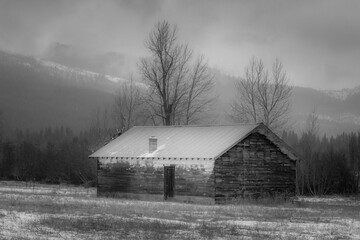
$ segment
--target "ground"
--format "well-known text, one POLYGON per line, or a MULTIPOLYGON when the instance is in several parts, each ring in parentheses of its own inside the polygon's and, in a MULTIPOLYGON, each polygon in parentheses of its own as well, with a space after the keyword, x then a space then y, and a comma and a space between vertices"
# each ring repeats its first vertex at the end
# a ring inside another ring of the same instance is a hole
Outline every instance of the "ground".
POLYGON ((61 185, 47 185, 13 182, 0 182, 0 239, 360 239, 360 199, 353 197, 328 197, 318 198, 300 197, 294 202, 280 202, 275 201, 253 202, 245 202, 235 205, 224 205, 202 204, 175 202, 130 200, 126 199, 96 198, 96 189, 61 185))

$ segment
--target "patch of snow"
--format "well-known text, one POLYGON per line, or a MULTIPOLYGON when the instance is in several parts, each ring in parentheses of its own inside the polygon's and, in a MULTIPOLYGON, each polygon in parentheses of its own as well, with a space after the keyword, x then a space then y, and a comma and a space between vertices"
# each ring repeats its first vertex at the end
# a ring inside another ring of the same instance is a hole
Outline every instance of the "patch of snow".
POLYGON ((255 231, 263 233, 267 235, 290 237, 290 235, 295 236, 299 236, 300 233, 306 239, 327 239, 327 236, 332 237, 329 239, 333 239, 332 234, 336 234, 336 236, 343 236, 345 237, 350 236, 354 239, 358 239, 360 232, 356 229, 360 229, 360 225, 358 221, 351 220, 338 223, 332 222, 306 222, 276 221, 263 221, 241 220, 237 220, 217 221, 216 224, 241 226, 242 231, 244 226, 249 231, 255 231), (337 233, 333 233, 334 229, 337 233))
POLYGON ((69 73, 81 76, 86 76, 95 79, 99 77, 103 77, 108 80, 116 83, 121 82, 126 82, 127 80, 123 78, 111 76, 110 75, 102 74, 94 72, 88 70, 73 68, 65 66, 64 65, 48 61, 38 59, 39 62, 44 66, 55 69, 59 71, 61 71, 65 73, 69 73))
POLYGON ((298 201, 300 202, 317 203, 323 203, 329 205, 339 205, 356 206, 360 206, 360 201, 354 199, 337 196, 328 196, 326 197, 298 197, 298 201))
POLYGON ((109 80, 117 83, 118 82, 127 82, 127 80, 123 78, 110 76, 111 75, 103 75, 109 80))
POLYGON ((227 220, 225 221, 217 221, 217 223, 226 224, 228 224, 240 226, 253 227, 258 225, 259 223, 259 221, 245 220, 227 220))
MULTIPOLYGON (((186 225, 194 227, 198 225, 197 223, 192 223, 183 221, 168 219, 164 219, 149 217, 137 217, 137 219, 142 220, 154 221, 158 221, 165 224, 173 224, 182 225, 186 225)), ((129 218, 130 220, 134 218, 129 218)))
POLYGON ((340 114, 331 116, 322 114, 319 114, 318 116, 320 120, 325 120, 331 122, 335 122, 348 123, 360 125, 360 116, 357 116, 351 113, 344 113, 340 114))
POLYGON ((38 238, 36 233, 32 232, 28 225, 33 222, 39 219, 39 215, 28 213, 12 211, 2 210, 1 214, 6 215, 1 219, 2 225, 0 229, 1 230, 0 234, 0 238, 3 239, 2 236, 5 239, 25 238, 30 239, 36 239, 38 238))
POLYGON ((148 152, 143 154, 138 157, 140 158, 147 158, 156 157, 159 153, 161 150, 165 149, 165 144, 162 144, 164 145, 160 145, 154 152, 148 152))
POLYGON ((116 150, 115 152, 111 152, 110 155, 112 156, 118 153, 116 150))
POLYGON ((90 195, 95 193, 95 189, 93 188, 72 187, 66 186, 68 187, 56 186, 46 186, 35 184, 33 188, 31 185, 27 186, 16 187, 12 186, 7 187, 5 186, 0 186, 0 192, 2 192, 2 196, 18 194, 20 196, 24 195, 25 194, 30 194, 32 195, 27 195, 27 197, 31 197, 44 194, 48 194, 52 195, 56 194, 67 195, 84 195, 82 196, 90 195))
POLYGON ((127 159, 102 158, 100 161, 103 164, 107 164, 120 163, 118 162, 124 163, 128 163, 131 165, 148 166, 152 166, 157 168, 170 165, 174 165, 185 168, 185 169, 196 168, 203 171, 203 172, 210 173, 212 172, 214 165, 214 160, 202 159, 196 160, 198 159, 187 159, 183 160, 177 159, 167 159, 157 158, 155 151, 154 153, 146 153, 139 156, 139 158, 127 159), (146 159, 140 159, 144 157, 146 159))
POLYGON ((323 92, 329 96, 343 101, 347 99, 349 97, 360 92, 360 86, 351 89, 347 88, 345 88, 338 90, 322 90, 322 92, 323 92))

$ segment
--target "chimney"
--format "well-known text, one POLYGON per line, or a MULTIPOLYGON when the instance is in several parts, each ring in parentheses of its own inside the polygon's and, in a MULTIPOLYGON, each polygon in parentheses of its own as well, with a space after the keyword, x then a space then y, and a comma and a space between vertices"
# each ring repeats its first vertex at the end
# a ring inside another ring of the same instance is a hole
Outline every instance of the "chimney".
POLYGON ((157 138, 155 136, 151 136, 149 139, 149 153, 151 153, 157 150, 157 138))

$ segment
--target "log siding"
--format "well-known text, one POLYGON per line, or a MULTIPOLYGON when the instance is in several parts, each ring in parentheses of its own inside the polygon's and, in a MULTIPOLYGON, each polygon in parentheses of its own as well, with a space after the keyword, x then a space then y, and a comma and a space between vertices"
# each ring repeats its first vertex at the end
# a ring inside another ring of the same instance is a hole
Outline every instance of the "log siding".
MULTIPOLYGON (((154 164, 154 161, 140 160, 131 162, 124 160, 118 160, 108 161, 104 159, 98 161, 98 173, 97 192, 98 196, 116 196, 116 193, 156 194, 164 194, 164 165, 154 164)), ((184 160, 170 165, 175 165, 175 195, 213 197, 214 195, 214 184, 213 171, 214 160, 196 160, 196 162, 188 160, 184 160)))
POLYGON ((215 181, 215 203, 224 203, 239 198, 244 198, 248 197, 253 198, 266 197, 278 193, 295 193, 295 161, 289 159, 289 157, 281 152, 279 148, 260 133, 253 133, 242 141, 233 147, 215 161, 214 173, 215 181))

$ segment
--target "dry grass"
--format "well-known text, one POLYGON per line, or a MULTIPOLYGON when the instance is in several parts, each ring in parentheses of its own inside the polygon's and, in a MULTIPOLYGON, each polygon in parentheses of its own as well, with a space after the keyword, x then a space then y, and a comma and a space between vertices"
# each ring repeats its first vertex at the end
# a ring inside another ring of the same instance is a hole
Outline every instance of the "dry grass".
POLYGON ((38 185, 34 187, 23 184, 0 182, 0 239, 360 239, 360 203, 357 199, 345 198, 325 198, 321 199, 303 198, 295 204, 290 203, 268 202, 257 203, 247 202, 237 205, 229 205, 221 206, 206 204, 194 204, 175 202, 130 200, 126 199, 96 198, 95 189, 86 189, 79 187, 38 185))

